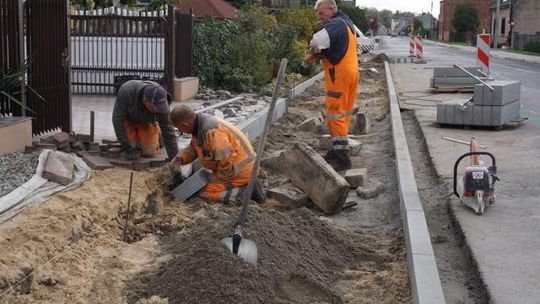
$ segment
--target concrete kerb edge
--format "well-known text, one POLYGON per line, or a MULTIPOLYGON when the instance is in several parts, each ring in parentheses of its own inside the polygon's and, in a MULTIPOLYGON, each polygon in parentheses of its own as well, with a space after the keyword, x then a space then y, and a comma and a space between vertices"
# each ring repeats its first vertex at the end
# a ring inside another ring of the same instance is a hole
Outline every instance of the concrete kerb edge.
POLYGON ((312 86, 315 82, 321 80, 324 76, 324 72, 321 72, 316 75, 300 84, 290 89, 289 92, 288 96, 289 100, 292 100, 298 95, 305 91, 308 87, 312 86))
POLYGON ((414 174, 411 174, 412 170, 412 165, 406 141, 396 141, 395 139, 399 136, 404 138, 404 131, 399 108, 397 96, 390 71, 389 66, 387 61, 385 61, 385 72, 390 106, 390 110, 396 157, 398 182, 400 194, 400 208, 402 211, 402 218, 407 246, 407 256, 411 286, 411 291, 413 303, 445 303, 444 295, 429 235, 423 214, 423 210, 421 211, 423 223, 419 226, 413 227, 408 218, 408 213, 413 212, 419 212, 419 210, 408 210, 407 206, 418 206, 419 195, 416 186, 416 182, 412 183, 406 183, 405 181, 415 180, 414 174), (422 263, 419 263, 418 257, 422 257, 422 263), (399 170, 400 167, 407 170, 399 170), (423 248, 422 252, 417 250, 423 248), (408 172, 406 177, 404 172, 408 172), (421 247, 416 245, 421 243, 421 247), (404 190, 402 187, 408 187, 404 190), (426 247, 428 251, 426 255, 426 247))

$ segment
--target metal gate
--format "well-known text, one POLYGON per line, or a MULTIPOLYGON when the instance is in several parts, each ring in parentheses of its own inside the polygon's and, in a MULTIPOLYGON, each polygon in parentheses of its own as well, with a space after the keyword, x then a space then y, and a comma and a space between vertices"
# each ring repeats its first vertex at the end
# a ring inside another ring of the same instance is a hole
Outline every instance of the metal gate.
MULTIPOLYGON (((0 74, 2 77, 17 70, 23 60, 24 55, 22 52, 22 35, 21 31, 22 25, 22 6, 18 0, 0 0, 0 74)), ((10 116, 18 116, 22 115, 21 107, 10 101, 6 96, 0 95, 0 114, 10 116)), ((19 100, 23 99, 21 95, 15 93, 18 88, 7 93, 14 96, 19 100)))
POLYGON ((0 110, 2 114, 19 116, 24 115, 33 116, 32 129, 34 135, 60 128, 64 131, 71 131, 71 107, 69 73, 69 63, 68 0, 30 0, 24 1, 16 0, 0 0, 0 59, 2 64, 0 68, 3 75, 20 67, 25 60, 29 60, 31 63, 25 76, 27 86, 22 80, 20 92, 15 97, 26 103, 26 105, 32 112, 21 110, 20 106, 5 99, 0 99, 0 110))
POLYGON ((26 0, 27 55, 32 61, 29 73, 29 86, 38 92, 47 101, 43 101, 35 94, 27 94, 27 106, 38 113, 37 119, 32 122, 34 134, 59 128, 67 132, 71 132, 71 113, 69 48, 68 13, 69 4, 67 0, 26 0))
MULTIPOLYGON (((163 10, 154 12, 132 11, 113 7, 104 9, 88 11, 74 11, 71 16, 71 33, 72 65, 71 72, 73 93, 85 94, 113 94, 123 82, 132 79, 146 79, 155 81, 172 90, 172 79, 174 63, 174 51, 175 19, 177 15, 173 6, 169 5, 167 11, 163 10)), ((187 28, 183 27, 182 30, 191 32, 191 27, 187 28)))

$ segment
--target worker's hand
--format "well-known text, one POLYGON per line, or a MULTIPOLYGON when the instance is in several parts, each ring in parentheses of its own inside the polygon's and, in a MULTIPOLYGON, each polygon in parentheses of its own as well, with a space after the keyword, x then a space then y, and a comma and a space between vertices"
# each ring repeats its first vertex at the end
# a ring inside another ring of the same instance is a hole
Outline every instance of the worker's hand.
POLYGON ((183 159, 181 158, 182 157, 178 155, 174 157, 169 164, 170 168, 174 170, 176 172, 180 171, 180 168, 183 164, 183 159))
POLYGON ((125 151, 125 156, 127 160, 135 160, 139 157, 137 149, 133 147, 129 146, 125 148, 124 153, 125 151))
POLYGON ((315 54, 311 54, 306 56, 305 55, 304 61, 305 63, 310 64, 314 64, 316 61, 318 57, 319 56, 313 55, 315 54))

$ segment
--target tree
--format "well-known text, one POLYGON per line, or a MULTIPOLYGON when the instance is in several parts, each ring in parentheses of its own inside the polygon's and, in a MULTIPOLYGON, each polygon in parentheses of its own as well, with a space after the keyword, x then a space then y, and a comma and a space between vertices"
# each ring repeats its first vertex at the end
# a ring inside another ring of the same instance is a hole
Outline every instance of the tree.
POLYGON ((246 5, 251 3, 253 1, 245 0, 226 0, 235 7, 239 9, 241 9, 246 5))
POLYGON ((385 9, 380 12, 380 17, 379 19, 383 24, 386 28, 390 29, 391 25, 391 20, 393 16, 393 12, 389 10, 385 9))
POLYGON ((368 29, 369 24, 368 17, 367 17, 365 9, 361 9, 357 7, 353 7, 345 6, 339 9, 351 18, 351 19, 354 23, 361 31, 365 33, 368 29))
POLYGON ((477 10, 473 4, 469 3, 464 3, 458 5, 455 10, 453 18, 452 23, 454 27, 457 31, 471 31, 475 32, 478 29, 480 21, 479 18, 479 14, 477 10))
POLYGON ((414 31, 416 34, 420 34, 424 32, 423 24, 422 20, 419 18, 414 18, 414 31))

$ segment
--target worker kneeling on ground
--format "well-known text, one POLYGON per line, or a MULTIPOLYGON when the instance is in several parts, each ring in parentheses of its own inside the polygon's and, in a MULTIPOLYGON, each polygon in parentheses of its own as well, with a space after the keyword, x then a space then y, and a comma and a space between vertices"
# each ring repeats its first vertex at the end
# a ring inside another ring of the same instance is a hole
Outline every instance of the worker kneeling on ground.
POLYGON ((359 76, 356 39, 354 25, 350 18, 338 10, 334 0, 317 0, 315 7, 320 20, 324 23, 324 28, 313 35, 310 45, 311 54, 304 58, 304 65, 314 64, 318 58, 322 58, 324 68, 326 99, 327 122, 329 127, 333 147, 323 158, 337 171, 348 169, 352 166, 349 155, 348 130, 355 101, 359 76))
MULTIPOLYGON (((196 113, 189 105, 179 105, 174 107, 169 116, 171 123, 184 133, 192 134, 192 138, 189 146, 181 151, 170 163, 176 171, 180 171, 180 166, 188 164, 199 158, 205 168, 212 171, 209 183, 200 191, 199 196, 208 200, 226 202, 240 200, 249 181, 255 158, 255 153, 248 139, 240 130, 230 123, 211 115, 203 113, 196 113)), ((265 197, 260 181, 256 181, 251 199, 259 203, 265 202, 265 197)))
POLYGON ((159 155, 160 151, 160 131, 170 160, 178 153, 178 148, 173 128, 168 119, 169 107, 171 100, 165 89, 155 82, 138 80, 130 80, 122 85, 119 89, 113 111, 112 120, 117 139, 122 145, 125 155, 128 160, 136 160, 140 155, 144 157, 154 157, 159 155))

